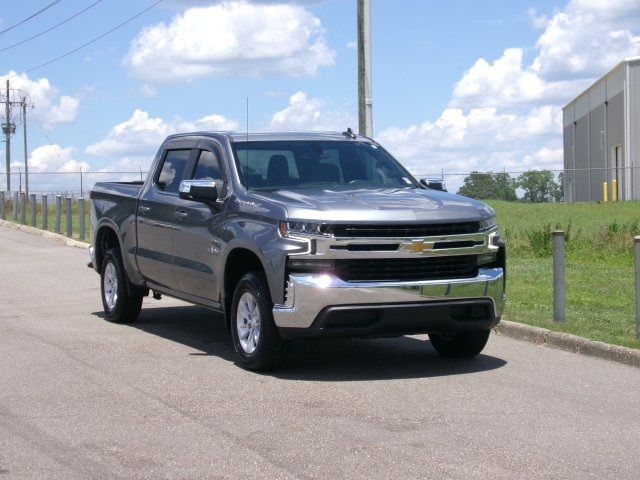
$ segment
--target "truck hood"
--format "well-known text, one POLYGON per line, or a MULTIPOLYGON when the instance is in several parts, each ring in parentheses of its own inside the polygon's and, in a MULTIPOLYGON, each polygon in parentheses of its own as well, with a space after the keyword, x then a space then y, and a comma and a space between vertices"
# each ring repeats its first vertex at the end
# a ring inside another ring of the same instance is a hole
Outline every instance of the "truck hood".
POLYGON ((285 189, 269 192, 253 192, 256 196, 278 204, 285 208, 289 219, 328 222, 433 222, 477 221, 496 214, 491 208, 480 202, 459 195, 433 190, 413 189, 343 190, 339 191, 315 188, 286 190, 285 189))

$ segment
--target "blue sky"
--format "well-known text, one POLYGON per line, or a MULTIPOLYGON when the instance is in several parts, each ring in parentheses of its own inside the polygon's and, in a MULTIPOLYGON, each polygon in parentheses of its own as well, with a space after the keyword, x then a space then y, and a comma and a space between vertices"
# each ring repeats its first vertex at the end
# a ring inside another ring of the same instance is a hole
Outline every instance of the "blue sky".
MULTIPOLYGON (((242 1, 166 0, 118 31, 72 55, 38 70, 24 72, 88 41, 153 4, 151 0, 103 0, 87 12, 46 35, 0 53, 0 75, 11 75, 12 84, 29 93, 33 101, 29 148, 31 171, 134 170, 147 167, 163 135, 189 129, 245 129, 245 98, 250 98, 250 130, 281 129, 343 129, 349 125, 356 127, 356 99, 355 0, 297 1, 242 1)), ((462 1, 372 0, 374 136, 414 172, 458 172, 562 167, 560 107, 625 56, 640 55, 640 5, 628 0, 516 1, 462 1)), ((96 1, 62 1, 25 23, 0 35, 0 50, 48 28, 96 1)), ((44 0, 17 2, 1 15, 0 32, 51 2, 44 0)), ((23 157, 20 137, 15 137, 12 154, 15 169, 23 157)))

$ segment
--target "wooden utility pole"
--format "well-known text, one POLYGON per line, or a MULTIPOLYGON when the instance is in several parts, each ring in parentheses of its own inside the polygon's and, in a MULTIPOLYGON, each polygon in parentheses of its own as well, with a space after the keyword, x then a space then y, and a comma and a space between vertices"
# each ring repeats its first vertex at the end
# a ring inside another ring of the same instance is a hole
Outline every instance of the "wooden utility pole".
POLYGON ((28 198, 29 192, 29 179, 28 160, 27 137, 27 119, 26 112, 27 102, 24 96, 21 101, 22 113, 23 127, 24 149, 24 154, 25 176, 25 191, 28 198))
POLYGON ((358 73, 358 102, 359 124, 359 133, 373 138, 372 96, 372 79, 371 56, 371 0, 357 0, 357 17, 358 73))
POLYGON ((10 180, 10 156, 11 152, 10 143, 11 132, 10 105, 10 84, 7 78, 6 83, 5 115, 5 122, 3 125, 3 131, 5 134, 5 148, 6 170, 6 185, 7 191, 11 191, 10 180))

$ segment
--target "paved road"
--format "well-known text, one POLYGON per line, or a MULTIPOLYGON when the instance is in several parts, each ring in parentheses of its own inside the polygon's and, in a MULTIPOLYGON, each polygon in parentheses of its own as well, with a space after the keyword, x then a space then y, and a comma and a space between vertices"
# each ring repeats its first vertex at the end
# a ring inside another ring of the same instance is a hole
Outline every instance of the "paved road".
POLYGON ((285 370, 273 375, 252 374, 234 365, 230 337, 218 315, 171 300, 146 301, 139 323, 129 326, 110 324, 101 317, 98 276, 86 267, 86 253, 80 249, 62 246, 36 236, 0 227, 0 479, 81 479, 322 478, 333 479, 422 478, 507 479, 544 478, 638 478, 640 474, 640 369, 492 335, 484 355, 467 362, 440 359, 423 337, 298 343, 285 370))

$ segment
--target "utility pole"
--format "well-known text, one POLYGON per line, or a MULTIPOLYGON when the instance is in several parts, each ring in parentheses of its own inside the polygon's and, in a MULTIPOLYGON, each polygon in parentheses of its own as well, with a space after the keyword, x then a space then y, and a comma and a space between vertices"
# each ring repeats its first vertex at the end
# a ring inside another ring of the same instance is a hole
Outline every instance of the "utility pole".
POLYGON ((10 108, 10 84, 7 78, 6 83, 5 115, 5 122, 3 125, 3 131, 5 134, 5 148, 6 170, 6 181, 7 191, 11 191, 10 180, 10 151, 11 153, 10 144, 11 131, 10 108))
POLYGON ((371 0, 357 0, 358 71, 358 101, 359 123, 359 133, 373 138, 372 94, 371 41, 371 0))
POLYGON ((27 108, 26 96, 21 99, 22 114, 23 126, 24 150, 25 178, 25 191, 27 198, 29 195, 29 178, 28 161, 27 138, 27 127, 26 106, 27 108))

